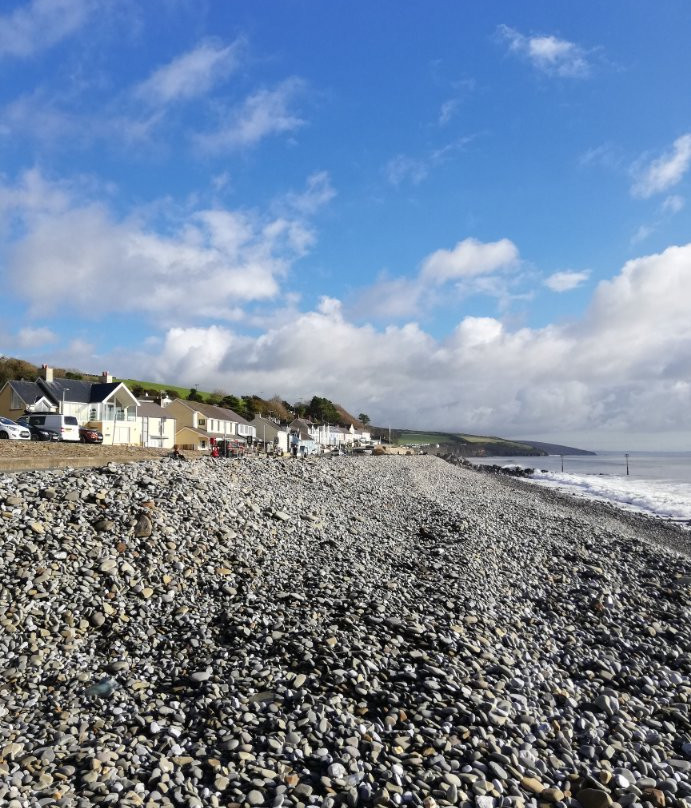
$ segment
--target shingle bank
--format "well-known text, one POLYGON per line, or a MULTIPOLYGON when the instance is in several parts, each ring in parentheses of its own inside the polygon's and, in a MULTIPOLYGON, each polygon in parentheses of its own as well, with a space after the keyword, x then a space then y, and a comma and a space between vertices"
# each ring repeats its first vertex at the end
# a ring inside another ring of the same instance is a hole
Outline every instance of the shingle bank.
MULTIPOLYGON (((575 506, 511 480, 498 480, 427 457, 339 458, 326 460, 156 461, 99 468, 0 474, 0 795, 7 806, 282 806, 456 805, 495 808, 552 806, 691 806, 689 558, 652 544, 660 532, 651 523, 575 506)), ((668 533, 684 549, 682 532, 668 533)))

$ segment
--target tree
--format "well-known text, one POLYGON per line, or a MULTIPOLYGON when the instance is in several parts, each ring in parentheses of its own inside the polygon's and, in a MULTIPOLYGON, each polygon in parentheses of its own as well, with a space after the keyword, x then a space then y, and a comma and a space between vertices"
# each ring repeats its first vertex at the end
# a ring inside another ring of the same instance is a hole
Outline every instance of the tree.
POLYGON ((190 391, 187 397, 187 400, 199 402, 202 402, 203 400, 202 396, 199 393, 197 389, 193 387, 190 391))
POLYGON ((243 406, 244 413, 242 413, 247 420, 253 419, 256 414, 257 410, 257 402, 255 396, 242 396, 243 406))
POLYGON ((242 402, 236 396, 232 395, 225 395, 220 402, 220 406, 230 409, 239 414, 240 409, 242 409, 242 402))
POLYGON ((366 414, 361 412, 358 416, 358 420, 365 426, 371 421, 370 417, 366 414))
POLYGON ((307 413, 312 420, 327 423, 337 423, 341 421, 341 416, 333 403, 328 399, 318 396, 314 396, 311 400, 307 408, 307 413))

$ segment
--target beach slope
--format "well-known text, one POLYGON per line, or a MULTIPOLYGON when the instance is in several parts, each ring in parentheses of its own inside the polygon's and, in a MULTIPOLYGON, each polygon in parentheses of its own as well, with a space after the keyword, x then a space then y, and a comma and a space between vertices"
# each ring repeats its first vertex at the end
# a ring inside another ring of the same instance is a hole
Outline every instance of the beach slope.
POLYGON ((0 474, 0 657, 0 804, 12 806, 278 806, 461 805, 488 808, 550 804, 596 808, 642 805, 688 807, 690 798, 691 565, 686 534, 676 528, 450 465, 435 457, 388 457, 178 462, 166 459, 89 468, 0 474))

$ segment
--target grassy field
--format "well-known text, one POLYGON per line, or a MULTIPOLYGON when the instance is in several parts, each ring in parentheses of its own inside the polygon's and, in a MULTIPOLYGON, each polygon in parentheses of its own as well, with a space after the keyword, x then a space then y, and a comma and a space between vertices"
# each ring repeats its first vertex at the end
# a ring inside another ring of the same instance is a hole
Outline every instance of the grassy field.
POLYGON ((434 446, 438 444, 448 446, 454 445, 458 447, 463 446, 470 448, 472 446, 489 454, 495 451, 499 453, 503 450, 511 454, 522 454, 531 455, 535 453, 534 449, 526 444, 491 436, 481 436, 462 433, 454 433, 402 431, 396 441, 397 445, 423 447, 427 445, 434 446))
MULTIPOLYGON (((131 379, 114 378, 114 381, 123 382, 130 390, 134 386, 140 386, 145 389, 156 391, 168 390, 177 392, 179 398, 186 398, 190 392, 190 388, 181 387, 168 384, 150 382, 131 379)), ((199 390, 199 394, 205 399, 210 393, 199 390)))
POLYGON ((399 445, 424 445, 444 443, 467 443, 462 437, 448 433, 441 433, 407 432, 402 433, 396 442, 399 445))
POLYGON ((469 443, 503 444, 518 448, 525 448, 531 450, 533 449, 529 445, 514 441, 504 439, 494 436, 480 436, 465 434, 458 435, 465 441, 469 443))

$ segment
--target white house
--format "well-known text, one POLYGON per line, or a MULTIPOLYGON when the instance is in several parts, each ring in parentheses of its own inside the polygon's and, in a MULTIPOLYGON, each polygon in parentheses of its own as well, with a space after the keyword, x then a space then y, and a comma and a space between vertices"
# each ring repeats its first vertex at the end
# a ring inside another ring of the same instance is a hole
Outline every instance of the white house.
POLYGON ((139 422, 142 446, 156 448, 171 448, 175 445, 176 429, 176 420, 173 414, 155 403, 147 402, 138 404, 137 411, 137 417, 139 422))
POLYGON ((140 444, 140 430, 136 415, 137 400, 124 383, 113 382, 111 375, 104 371, 100 382, 94 382, 64 378, 55 378, 51 367, 43 365, 43 378, 37 378, 35 382, 23 381, 8 381, 0 393, 0 414, 15 419, 28 412, 55 412, 76 417, 80 425, 88 425, 103 432, 104 444, 140 444))

